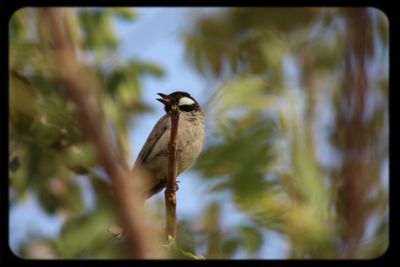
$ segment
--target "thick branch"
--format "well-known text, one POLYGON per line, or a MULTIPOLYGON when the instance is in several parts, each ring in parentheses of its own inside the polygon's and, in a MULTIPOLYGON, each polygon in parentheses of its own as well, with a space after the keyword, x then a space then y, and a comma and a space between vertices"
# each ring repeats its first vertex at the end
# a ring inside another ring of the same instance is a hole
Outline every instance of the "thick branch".
POLYGON ((165 192, 166 219, 166 231, 167 239, 169 235, 176 239, 176 226, 177 222, 176 217, 176 172, 177 150, 177 138, 179 118, 179 108, 175 106, 175 108, 172 108, 169 114, 171 121, 171 127, 169 147, 168 162, 168 173, 167 184, 165 192))
POLYGON ((363 160, 363 140, 370 138, 364 128, 363 116, 365 112, 365 95, 368 87, 365 70, 366 33, 368 26, 368 20, 366 8, 351 9, 347 15, 347 27, 350 41, 347 50, 347 56, 344 69, 344 99, 354 107, 354 114, 350 118, 348 125, 344 126, 345 146, 346 152, 344 156, 344 163, 341 172, 343 179, 343 193, 341 197, 344 203, 343 208, 343 214, 345 222, 344 232, 342 237, 345 249, 344 256, 348 258, 354 257, 365 227, 365 216, 364 199, 370 185, 365 178, 369 175, 364 172, 367 168, 363 160), (353 52, 356 64, 355 68, 351 66, 351 60, 353 52))
POLYGON ((49 26, 51 39, 56 53, 56 63, 59 77, 65 86, 66 93, 76 103, 78 110, 78 119, 83 132, 92 142, 96 149, 99 160, 102 165, 114 184, 116 200, 119 205, 121 218, 122 218, 131 247, 131 255, 135 258, 147 258, 160 256, 157 251, 148 246, 151 240, 148 236, 148 231, 144 231, 143 212, 141 205, 142 201, 135 192, 139 192, 137 186, 137 179, 132 179, 129 167, 116 147, 109 142, 109 133, 104 126, 105 124, 105 119, 97 101, 96 86, 94 77, 90 77, 91 72, 80 63, 75 53, 74 48, 69 30, 67 26, 63 12, 56 8, 47 8, 39 11, 45 15, 49 26))

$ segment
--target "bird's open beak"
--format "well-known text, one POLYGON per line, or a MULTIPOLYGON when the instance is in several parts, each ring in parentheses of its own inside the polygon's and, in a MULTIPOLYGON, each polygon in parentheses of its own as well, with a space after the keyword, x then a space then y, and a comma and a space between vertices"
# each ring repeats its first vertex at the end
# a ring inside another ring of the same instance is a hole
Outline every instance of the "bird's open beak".
POLYGON ((172 103, 173 98, 168 95, 162 94, 163 93, 159 93, 157 94, 163 98, 158 98, 156 99, 165 105, 171 105, 172 103))

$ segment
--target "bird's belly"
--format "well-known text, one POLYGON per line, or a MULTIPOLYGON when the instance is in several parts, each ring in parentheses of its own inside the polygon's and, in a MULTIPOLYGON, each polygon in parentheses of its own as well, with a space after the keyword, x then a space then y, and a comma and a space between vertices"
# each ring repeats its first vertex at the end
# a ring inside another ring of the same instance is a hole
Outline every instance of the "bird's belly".
MULTIPOLYGON (((201 150, 202 146, 202 140, 198 140, 195 142, 190 142, 185 135, 181 136, 178 133, 178 143, 177 150, 178 148, 177 159, 177 175, 178 175, 189 167, 198 156, 201 150)), ((168 175, 168 148, 165 148, 156 155, 152 156, 150 161, 146 164, 149 168, 151 165, 151 170, 155 177, 157 177, 157 180, 165 180, 168 175)), ((169 136, 165 136, 169 138, 169 136)))
MULTIPOLYGON (((186 145, 187 146, 178 146, 177 161, 177 175, 178 175, 189 167, 192 163, 198 156, 199 152, 192 150, 192 148, 186 145)), ((157 178, 161 179, 165 179, 168 174, 168 150, 164 150, 151 160, 151 163, 147 166, 151 166, 151 170, 157 178)))

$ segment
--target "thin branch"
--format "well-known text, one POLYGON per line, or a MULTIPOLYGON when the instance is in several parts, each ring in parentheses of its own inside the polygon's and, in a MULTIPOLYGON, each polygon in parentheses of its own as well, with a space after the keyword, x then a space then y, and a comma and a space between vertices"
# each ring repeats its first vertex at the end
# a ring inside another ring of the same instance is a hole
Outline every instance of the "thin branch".
POLYGON ((165 192, 166 221, 166 233, 167 237, 171 236, 176 240, 176 226, 177 222, 176 215, 176 171, 177 149, 177 138, 179 118, 179 109, 177 106, 173 106, 169 114, 171 121, 171 129, 169 146, 168 163, 168 175, 167 184, 165 192))
POLYGON ((75 52, 70 32, 65 20, 64 14, 59 8, 46 8, 39 11, 44 15, 48 22, 51 38, 56 56, 56 63, 59 77, 65 86, 66 93, 76 103, 78 110, 78 119, 83 132, 93 143, 96 149, 99 160, 108 175, 114 184, 116 200, 119 206, 121 218, 123 222, 131 248, 131 256, 134 258, 155 258, 161 256, 160 249, 155 249, 152 246, 155 237, 149 237, 149 231, 145 231, 143 206, 140 204, 143 202, 135 192, 139 192, 139 179, 133 179, 130 173, 130 169, 117 147, 112 145, 109 141, 110 135, 105 126, 105 119, 96 98, 97 94, 95 82, 95 78, 90 76, 91 72, 80 63, 75 52))

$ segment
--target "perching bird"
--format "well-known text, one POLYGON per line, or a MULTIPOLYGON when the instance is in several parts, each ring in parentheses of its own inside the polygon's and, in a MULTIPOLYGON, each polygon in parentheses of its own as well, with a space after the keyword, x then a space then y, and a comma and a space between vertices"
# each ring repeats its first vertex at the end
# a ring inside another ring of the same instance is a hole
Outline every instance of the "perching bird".
POLYGON ((145 186, 145 197, 148 198, 156 194, 166 187, 168 171, 168 145, 170 141, 171 121, 168 113, 173 105, 176 105, 180 111, 178 127, 177 144, 177 176, 189 167, 199 155, 203 147, 205 136, 205 126, 204 115, 199 104, 187 92, 177 91, 167 95, 160 93, 157 94, 163 98, 156 99, 164 104, 164 108, 166 113, 155 125, 140 151, 133 168, 134 170, 138 167, 147 171, 145 186))

